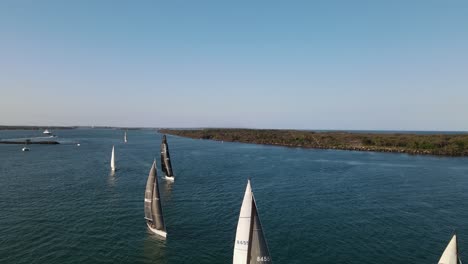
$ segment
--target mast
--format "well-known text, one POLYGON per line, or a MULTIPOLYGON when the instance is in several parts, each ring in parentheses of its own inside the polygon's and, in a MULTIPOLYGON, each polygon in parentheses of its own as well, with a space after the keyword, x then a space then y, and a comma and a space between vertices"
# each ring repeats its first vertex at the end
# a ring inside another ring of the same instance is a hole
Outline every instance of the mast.
POLYGON ((164 173, 166 177, 174 177, 172 167, 170 158, 169 149, 167 142, 166 135, 163 135, 163 137, 161 147, 161 166, 164 173))
POLYGON ((253 193, 251 189, 250 180, 248 181, 240 212, 235 241, 233 259, 233 264, 249 264, 264 263, 266 264, 271 263, 271 259, 267 245, 263 233, 253 193))
POLYGON ((115 159, 114 150, 114 146, 112 147, 111 162, 111 170, 114 171, 115 171, 115 159))
POLYGON ((462 264, 462 262, 460 258, 459 249, 458 244, 459 246, 458 242, 458 238, 456 235, 456 245, 457 257, 458 263, 456 264, 462 264))

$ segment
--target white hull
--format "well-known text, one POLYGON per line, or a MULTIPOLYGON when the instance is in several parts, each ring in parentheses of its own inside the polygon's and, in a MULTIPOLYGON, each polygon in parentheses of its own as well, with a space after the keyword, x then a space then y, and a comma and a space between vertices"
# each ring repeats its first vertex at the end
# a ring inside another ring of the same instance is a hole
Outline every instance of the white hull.
POLYGON ((147 221, 147 226, 151 232, 155 233, 156 234, 165 238, 166 238, 167 234, 165 231, 159 230, 152 228, 148 222, 147 221))
POLYGON ((166 176, 162 178, 166 180, 168 181, 173 182, 174 182, 175 177, 172 177, 166 176))

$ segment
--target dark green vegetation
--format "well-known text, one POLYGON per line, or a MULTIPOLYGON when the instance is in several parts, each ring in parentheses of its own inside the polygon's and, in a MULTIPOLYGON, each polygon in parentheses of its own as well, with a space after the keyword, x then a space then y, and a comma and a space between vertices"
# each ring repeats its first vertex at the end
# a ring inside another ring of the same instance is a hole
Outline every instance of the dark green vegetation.
POLYGON ((394 152, 414 154, 444 155, 449 156, 468 156, 468 134, 394 134, 372 133, 330 132, 319 132, 288 130, 267 130, 245 129, 211 129, 189 130, 181 130, 161 129, 159 132, 197 139, 206 139, 222 141, 262 144, 309 148, 332 149, 363 151, 394 152))

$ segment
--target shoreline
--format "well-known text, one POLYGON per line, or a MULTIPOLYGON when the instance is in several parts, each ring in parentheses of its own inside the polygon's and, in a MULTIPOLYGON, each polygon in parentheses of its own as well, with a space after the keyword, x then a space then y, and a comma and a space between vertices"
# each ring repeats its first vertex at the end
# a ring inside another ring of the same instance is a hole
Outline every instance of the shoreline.
POLYGON ((177 129, 160 129, 159 132, 167 134, 196 139, 204 139, 220 141, 246 143, 290 147, 313 149, 330 149, 354 151, 384 152, 391 153, 402 153, 414 155, 430 155, 456 157, 468 156, 468 134, 464 133, 456 134, 422 134, 400 133, 377 134, 373 133, 329 132, 320 132, 293 130, 274 130, 252 129, 201 129, 197 130, 177 129))
POLYGON ((40 144, 52 144, 50 145, 61 144, 57 141, 31 141, 25 140, 27 141, 0 141, 0 144, 19 144, 23 145, 40 144))

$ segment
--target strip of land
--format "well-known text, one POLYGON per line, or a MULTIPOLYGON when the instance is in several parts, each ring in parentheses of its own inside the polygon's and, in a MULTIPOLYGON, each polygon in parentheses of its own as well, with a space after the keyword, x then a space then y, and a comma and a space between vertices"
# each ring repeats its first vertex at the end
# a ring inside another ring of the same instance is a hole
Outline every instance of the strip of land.
POLYGON ((52 129, 56 130, 57 129, 74 129, 77 127, 67 126, 16 126, 0 125, 0 130, 37 130, 52 129))
POLYGON ((31 141, 26 140, 22 141, 0 141, 0 144, 61 144, 57 141, 31 141))
POLYGON ((232 142, 274 145, 293 147, 324 149, 334 149, 360 151, 393 152, 400 153, 432 155, 455 156, 468 156, 468 134, 438 134, 372 133, 336 132, 321 132, 290 130, 269 130, 247 129, 193 129, 189 130, 175 129, 159 129, 160 133, 168 134, 197 139, 203 139, 232 142))

